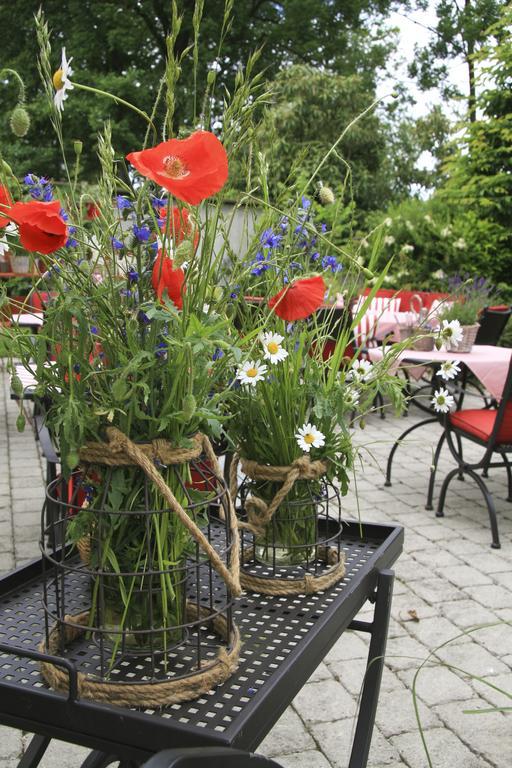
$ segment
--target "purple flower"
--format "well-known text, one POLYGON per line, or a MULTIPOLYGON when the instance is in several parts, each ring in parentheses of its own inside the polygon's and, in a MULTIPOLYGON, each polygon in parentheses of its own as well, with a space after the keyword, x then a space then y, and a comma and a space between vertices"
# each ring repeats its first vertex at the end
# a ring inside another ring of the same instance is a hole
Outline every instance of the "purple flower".
POLYGON ((272 229, 269 228, 264 231, 260 237, 260 241, 263 246, 270 249, 278 247, 280 245, 283 235, 275 234, 272 229))
POLYGON ((111 238, 112 245, 115 250, 120 250, 125 247, 124 246, 123 242, 119 240, 114 237, 111 238))
POLYGON ((117 195, 116 200, 117 208, 120 210, 126 209, 130 209, 133 207, 132 203, 129 199, 124 196, 120 195, 117 195))
POLYGON ((24 183, 30 188, 29 193, 33 199, 46 202, 50 202, 53 198, 53 188, 49 181, 46 177, 38 177, 33 174, 27 174, 24 178, 24 183))
POLYGON ((73 248, 78 246, 78 242, 76 239, 72 238, 68 238, 66 242, 66 246, 65 247, 69 248, 73 248))
POLYGON ((224 352, 219 348, 216 348, 216 349, 212 357, 212 360, 215 361, 223 357, 224 356, 224 352))
POLYGON ((147 242, 151 234, 149 227, 144 226, 138 227, 137 225, 133 225, 133 231, 134 235, 139 242, 147 242))
POLYGON ((135 283, 137 282, 139 278, 139 274, 138 273, 135 269, 130 269, 128 272, 128 278, 130 282, 131 283, 135 283))
POLYGON ((337 273, 343 269, 342 265, 338 263, 336 257, 332 256, 327 256, 322 259, 322 267, 325 269, 329 268, 333 273, 337 273))
POLYGON ((140 309, 137 316, 139 321, 145 325, 150 325, 151 321, 147 315, 146 314, 146 313, 141 310, 140 309))
POLYGON ((311 201, 307 198, 304 196, 302 196, 302 208, 305 212, 306 211, 310 208, 311 204, 311 201))
POLYGON ((159 198, 155 196, 152 196, 151 201, 152 206, 157 210, 165 206, 167 202, 165 198, 159 198))

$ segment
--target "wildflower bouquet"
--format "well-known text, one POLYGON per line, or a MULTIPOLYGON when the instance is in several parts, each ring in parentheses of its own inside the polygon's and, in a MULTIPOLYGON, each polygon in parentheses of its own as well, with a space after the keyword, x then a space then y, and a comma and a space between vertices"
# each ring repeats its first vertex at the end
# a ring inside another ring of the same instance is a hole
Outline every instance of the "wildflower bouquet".
MULTIPOLYGON (((228 156, 242 139, 259 95, 241 71, 232 101, 224 106, 227 122, 222 143, 210 130, 193 130, 184 138, 169 137, 173 120, 172 92, 181 60, 174 58, 172 34, 169 43, 169 60, 159 99, 168 93, 163 141, 155 140, 154 116, 142 115, 148 126, 145 145, 123 158, 116 158, 108 122, 98 140, 100 174, 95 196, 81 192, 79 179, 81 142, 74 142, 74 158, 69 162, 63 137, 65 99, 85 87, 72 79, 73 72, 64 50, 59 70, 53 75, 48 30, 40 14, 36 26, 41 50, 39 66, 51 108, 52 121, 61 147, 66 178, 65 193, 57 196, 51 182, 32 173, 19 182, 5 162, 0 173, 0 227, 10 226, 12 246, 32 253, 42 272, 33 289, 46 300, 44 328, 34 339, 11 329, 12 354, 37 378, 36 395, 45 401, 47 424, 60 451, 63 473, 74 480, 70 514, 61 524, 61 533, 76 544, 88 543, 87 566, 103 575, 93 586, 91 621, 101 603, 103 627, 111 629, 115 648, 121 642, 146 647, 150 630, 161 628, 160 649, 176 640, 172 628, 184 625, 187 558, 205 543, 205 510, 219 495, 218 468, 207 438, 219 437, 228 397, 230 372, 236 362, 233 330, 226 313, 227 294, 218 284, 224 248, 214 244, 220 230, 222 195, 228 176, 228 156), (137 461, 117 459, 127 453, 138 456, 137 461), (245 113, 234 121, 241 102, 245 113), (195 469, 183 456, 196 460, 195 469), (150 457, 149 468, 140 453, 150 457)), ((218 567, 233 593, 238 590, 236 573, 218 567)), ((21 395, 22 383, 13 374, 13 388, 21 395)), ((21 408, 17 426, 22 430, 25 419, 21 408)), ((175 18, 173 35, 178 33, 179 19, 175 18)))
POLYGON ((355 283, 354 272, 361 273, 358 263, 332 244, 321 221, 321 209, 315 211, 311 200, 299 194, 296 204, 288 206, 285 216, 276 211, 266 219, 245 262, 240 265, 234 283, 247 296, 243 305, 236 303, 243 356, 236 373, 235 390, 230 404, 231 414, 226 429, 239 454, 246 477, 241 492, 246 519, 241 525, 255 535, 255 558, 273 565, 296 565, 312 559, 313 548, 324 535, 318 529, 317 507, 327 499, 334 480, 343 494, 347 493, 353 458, 350 424, 354 416, 368 411, 378 391, 390 394, 396 406, 400 399, 398 379, 386 375, 387 361, 379 367, 355 355, 350 343, 353 321, 347 307, 336 307, 328 292, 328 280, 338 275, 337 291, 355 283), (295 481, 283 495, 283 478, 290 470, 296 473, 295 481))

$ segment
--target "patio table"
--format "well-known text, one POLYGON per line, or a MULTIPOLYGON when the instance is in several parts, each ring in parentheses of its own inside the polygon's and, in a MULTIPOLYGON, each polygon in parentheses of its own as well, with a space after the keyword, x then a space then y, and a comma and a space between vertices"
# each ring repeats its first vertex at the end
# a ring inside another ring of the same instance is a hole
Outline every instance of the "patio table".
MULTIPOLYGON (((90 664, 91 642, 80 641, 68 650, 65 658, 51 657, 69 672, 69 695, 63 695, 50 690, 39 672, 39 661, 48 658, 37 650, 46 629, 41 597, 43 588, 42 565, 40 558, 0 579, 0 723, 36 734, 17 768, 36 768, 52 737, 93 749, 82 768, 103 768, 118 758, 125 768, 138 766, 162 750, 171 748, 177 765, 182 757, 185 765, 202 768, 224 755, 224 765, 272 767, 276 762, 251 755, 339 637, 348 629, 369 633, 371 638, 349 768, 366 767, 377 704, 388 628, 394 573, 389 570, 403 549, 403 528, 396 526, 348 522, 341 535, 341 544, 346 557, 346 576, 330 590, 307 596, 269 596, 245 593, 234 605, 234 617, 243 637, 240 667, 227 682, 195 700, 156 709, 122 708, 79 698, 77 687, 77 666, 90 664), (374 603, 373 621, 364 621, 354 618, 367 601, 374 603)), ((86 600, 90 585, 76 573, 69 575, 69 588, 78 602, 86 600)))
MULTIPOLYGON (((456 360, 473 373, 494 399, 499 400, 502 395, 507 376, 512 354, 512 349, 488 345, 474 345, 471 352, 465 353, 443 350, 421 351, 404 349, 397 357, 389 371, 396 372, 401 368, 405 368, 413 377, 420 378, 427 366, 450 360, 456 360)), ((439 421, 438 415, 431 415, 404 430, 392 446, 387 461, 385 486, 391 486, 391 479, 393 459, 398 448, 406 437, 420 427, 439 421)), ((433 489, 435 477, 435 471, 431 471, 425 509, 432 510, 433 489)), ((368 350, 368 355, 373 362, 381 361, 385 352, 382 348, 373 348, 368 350)), ((432 383, 432 390, 442 387, 445 382, 439 376, 439 380, 432 383)), ((464 390, 456 402, 456 408, 460 409, 464 396, 464 390)), ((436 467, 441 443, 430 466, 436 467)), ((428 411, 427 407, 419 405, 422 409, 428 411)))

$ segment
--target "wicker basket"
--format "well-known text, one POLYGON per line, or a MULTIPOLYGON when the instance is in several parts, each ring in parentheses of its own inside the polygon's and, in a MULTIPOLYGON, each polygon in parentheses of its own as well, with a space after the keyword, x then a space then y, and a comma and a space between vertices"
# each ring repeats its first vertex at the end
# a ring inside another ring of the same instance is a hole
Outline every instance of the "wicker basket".
MULTIPOLYGON (((413 341, 412 348, 417 351, 426 352, 432 351, 434 348, 434 337, 430 335, 425 335, 417 338, 413 341)), ((414 329, 417 331, 424 332, 423 329, 414 329)))
POLYGON ((462 326, 462 330, 463 336, 458 345, 452 345, 451 351, 459 353, 467 353, 471 352, 474 343, 480 326, 478 322, 468 326, 462 326))

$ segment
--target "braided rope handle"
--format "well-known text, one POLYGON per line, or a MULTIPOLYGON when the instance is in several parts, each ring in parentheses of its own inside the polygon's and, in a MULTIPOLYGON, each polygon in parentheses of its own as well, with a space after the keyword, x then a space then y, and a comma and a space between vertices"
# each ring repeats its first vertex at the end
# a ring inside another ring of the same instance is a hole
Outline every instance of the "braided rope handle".
MULTIPOLYGON (((234 596, 240 595, 241 591, 239 571, 239 538, 236 517, 231 499, 228 492, 228 506, 230 518, 229 522, 232 539, 229 570, 222 559, 197 525, 187 514, 172 492, 153 462, 140 447, 131 441, 129 437, 115 427, 110 427, 106 430, 109 441, 108 447, 114 452, 123 452, 130 457, 133 463, 140 467, 146 475, 152 482, 209 559, 213 567, 225 582, 234 596)), ((218 480, 222 479, 222 474, 216 457, 207 435, 201 435, 202 445, 208 459, 218 480)))

